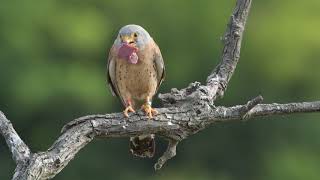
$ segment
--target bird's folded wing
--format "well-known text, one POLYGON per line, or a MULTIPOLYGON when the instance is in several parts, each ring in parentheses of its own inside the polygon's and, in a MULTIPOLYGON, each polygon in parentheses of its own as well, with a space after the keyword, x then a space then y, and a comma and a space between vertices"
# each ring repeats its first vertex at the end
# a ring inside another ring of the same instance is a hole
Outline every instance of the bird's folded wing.
POLYGON ((118 96, 121 100, 122 103, 125 104, 122 98, 119 94, 119 91, 117 86, 116 77, 116 56, 115 54, 116 52, 113 46, 110 50, 108 58, 107 76, 108 77, 107 80, 108 85, 111 90, 113 96, 118 96))
POLYGON ((160 50, 156 43, 154 43, 155 45, 154 52, 155 50, 154 55, 154 63, 157 74, 158 83, 157 87, 157 91, 158 89, 165 77, 165 70, 164 61, 160 50))

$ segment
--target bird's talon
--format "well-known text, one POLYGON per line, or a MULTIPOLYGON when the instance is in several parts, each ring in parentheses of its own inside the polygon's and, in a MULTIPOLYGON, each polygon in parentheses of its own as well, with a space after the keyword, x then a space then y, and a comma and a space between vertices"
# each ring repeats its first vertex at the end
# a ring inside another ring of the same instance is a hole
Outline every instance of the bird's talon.
POLYGON ((142 104, 142 108, 144 112, 145 112, 149 119, 153 118, 153 116, 158 114, 158 111, 154 109, 148 104, 144 104, 143 106, 142 104))
POLYGON ((123 112, 125 117, 129 117, 128 112, 135 112, 135 111, 131 106, 131 105, 127 107, 126 108, 123 112))
POLYGON ((151 109, 152 113, 152 114, 157 115, 159 112, 157 110, 153 109, 151 109))
POLYGON ((129 117, 127 112, 125 111, 123 111, 125 117, 129 117))

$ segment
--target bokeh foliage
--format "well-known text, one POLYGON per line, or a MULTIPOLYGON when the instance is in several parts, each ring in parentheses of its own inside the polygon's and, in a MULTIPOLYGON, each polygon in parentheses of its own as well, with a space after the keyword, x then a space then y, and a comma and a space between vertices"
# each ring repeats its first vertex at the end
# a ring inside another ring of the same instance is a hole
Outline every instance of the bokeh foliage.
MULTIPOLYGON (((122 109, 117 99, 107 90, 105 81, 107 53, 119 28, 126 24, 134 23, 144 26, 159 44, 166 63, 167 77, 159 92, 167 92, 173 87, 181 88, 193 81, 204 81, 219 59, 222 46, 220 40, 236 0, 200 0, 196 1, 170 0, 153 1, 145 0, 93 0, 89 1, 63 0, 31 0, 27 1, 13 0, 7 1, 1 0, 0 13, 0 108, 12 121, 16 129, 33 151, 39 151, 47 149, 59 135, 60 128, 71 119, 87 114, 116 112, 122 109)), ((152 165, 157 159, 150 160, 133 158, 128 152, 128 139, 96 140, 81 151, 76 157, 55 179, 84 179, 157 179, 237 180, 241 179, 282 180, 319 179, 320 153, 320 127, 319 114, 264 118, 242 123, 221 124, 210 128, 182 142, 178 148, 178 155, 160 172, 153 172, 152 165)), ((250 98, 259 94, 264 95, 266 103, 277 102, 307 101, 320 100, 320 19, 320 0, 293 1, 289 0, 254 0, 243 42, 241 60, 225 95, 224 99, 218 101, 218 105, 231 105, 244 103, 250 98)), ((3 139, 0 140, 0 179, 10 179, 15 166, 3 139)), ((164 150, 164 141, 159 140, 157 155, 164 150)))

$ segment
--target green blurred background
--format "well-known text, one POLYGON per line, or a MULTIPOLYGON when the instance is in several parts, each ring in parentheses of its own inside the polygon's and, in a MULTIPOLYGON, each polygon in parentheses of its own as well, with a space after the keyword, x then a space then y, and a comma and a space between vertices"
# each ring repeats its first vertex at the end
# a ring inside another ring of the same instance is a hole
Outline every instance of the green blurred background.
MULTIPOLYGON (((106 87, 105 78, 107 53, 119 28, 124 25, 132 23, 141 25, 147 29, 159 45, 166 63, 167 77, 159 92, 168 92, 172 87, 183 88, 195 80, 204 82, 206 77, 218 62, 222 46, 220 39, 226 27, 227 22, 235 4, 235 0, 200 0, 196 1, 172 0, 151 1, 145 0, 95 0, 87 1, 65 0, 31 0, 27 1, 15 0, 1 0, 0 13, 0 110, 4 112, 11 121, 18 132, 34 152, 46 150, 59 135, 61 127, 70 120, 87 114, 119 112, 122 108, 118 101, 106 87)), ((304 179, 313 180, 320 179, 320 114, 299 115, 261 118, 243 123, 238 122, 216 125, 183 141, 178 148, 178 155, 173 159, 159 172, 153 172, 153 164, 157 159, 137 159, 128 154, 128 139, 101 139, 95 140, 83 149, 55 179, 60 180, 74 179, 81 180, 92 179, 135 180, 142 179, 207 180, 211 179, 222 180, 299 180, 304 179)), ((254 0, 244 37, 240 62, 223 99, 216 103, 226 106, 245 103, 249 99, 259 94, 263 95, 266 103, 278 102, 311 101, 320 99, 320 0, 297 1, 287 0, 254 0)), ((11 179, 15 166, 3 138, 0 138, 0 180, 11 179)), ((163 139, 158 141, 157 158, 165 148, 163 139)))

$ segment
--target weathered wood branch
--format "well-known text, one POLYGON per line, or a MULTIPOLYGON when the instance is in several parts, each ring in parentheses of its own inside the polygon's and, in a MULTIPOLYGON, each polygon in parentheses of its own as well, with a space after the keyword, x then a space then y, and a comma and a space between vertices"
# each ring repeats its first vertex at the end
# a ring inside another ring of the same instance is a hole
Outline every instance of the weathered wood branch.
POLYGON ((170 159, 176 155, 176 149, 179 142, 215 123, 248 119, 261 116, 282 115, 295 113, 314 112, 320 112, 320 101, 283 104, 260 104, 263 99, 261 95, 249 101, 243 105, 238 105, 230 107, 215 106, 214 102, 218 97, 222 97, 239 60, 241 43, 245 25, 251 5, 251 0, 238 0, 235 8, 231 17, 223 40, 224 46, 220 63, 208 77, 206 85, 202 85, 198 82, 191 83, 188 87, 180 90, 173 88, 170 93, 160 94, 159 97, 165 107, 158 108, 159 114, 150 120, 141 112, 134 113, 130 114, 130 118, 125 118, 122 113, 116 113, 101 115, 90 115, 78 118, 66 124, 63 128, 60 136, 47 151, 35 153, 31 153, 28 147, 20 138, 12 126, 10 121, 0 111, 0 130, 6 141, 17 165, 13 178, 15 180, 29 180, 48 179, 52 178, 60 172, 74 157, 80 150, 95 138, 116 137, 129 137, 149 133, 155 134, 168 140, 168 148, 153 167, 158 170, 170 159))
POLYGON ((30 157, 30 151, 28 147, 19 136, 13 127, 10 121, 6 118, 4 114, 0 111, 0 130, 2 135, 5 139, 8 146, 12 154, 12 156, 14 160, 17 164, 25 164, 26 162, 30 157))
MULTIPOLYGON (((158 108, 159 115, 151 120, 144 116, 142 112, 135 113, 128 119, 124 117, 122 113, 117 113, 102 115, 91 115, 82 117, 72 121, 64 127, 62 134, 47 151, 33 154, 27 158, 27 163, 23 163, 22 168, 15 175, 15 179, 48 179, 53 177, 57 174, 70 162, 80 149, 86 145, 92 140, 97 137, 128 137, 140 135, 146 133, 153 133, 165 138, 169 139, 169 144, 167 150, 155 165, 155 169, 160 169, 167 160, 175 156, 178 142, 188 137, 213 124, 221 122, 227 122, 237 120, 247 119, 260 116, 280 115, 285 114, 309 112, 320 112, 320 101, 312 102, 281 104, 258 104, 263 98, 258 97, 245 104, 231 107, 225 107, 221 106, 217 107, 207 105, 191 108, 178 107, 164 108, 158 108)), ((1 133, 5 134, 7 129, 12 127, 10 123, 5 116, 0 116, 0 127, 1 133)), ((9 146, 18 147, 20 143, 12 143, 7 141, 9 146)), ((25 152, 19 152, 20 156, 25 152)), ((21 161, 17 161, 19 166, 21 161)))
POLYGON ((202 85, 197 82, 190 84, 190 86, 186 88, 181 90, 173 89, 170 93, 164 94, 160 94, 159 97, 164 103, 164 106, 172 106, 173 104, 176 106, 187 105, 191 105, 185 102, 187 101, 206 101, 213 104, 215 99, 219 97, 222 97, 227 87, 228 83, 232 76, 235 70, 237 64, 240 58, 240 52, 242 39, 245 26, 249 13, 251 5, 251 0, 238 0, 235 8, 230 18, 226 31, 222 40, 224 44, 220 63, 216 67, 212 72, 207 78, 207 85, 202 85))

